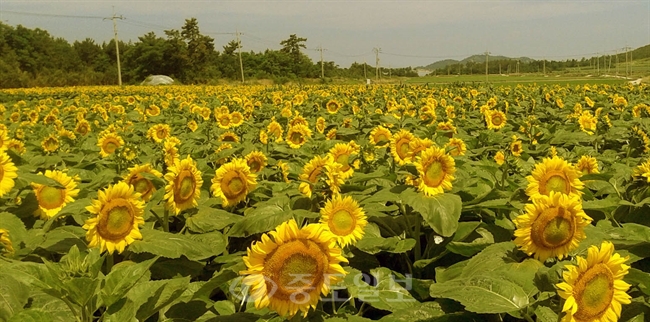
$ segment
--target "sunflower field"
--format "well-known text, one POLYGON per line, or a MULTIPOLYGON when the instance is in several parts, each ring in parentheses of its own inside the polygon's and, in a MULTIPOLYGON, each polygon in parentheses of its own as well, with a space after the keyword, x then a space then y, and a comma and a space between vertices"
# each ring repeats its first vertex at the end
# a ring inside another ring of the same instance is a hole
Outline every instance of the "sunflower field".
POLYGON ((0 263, 0 321, 354 321, 647 321, 650 317, 650 100, 647 85, 471 85, 459 83, 433 86, 355 85, 104 87, 21 89, 0 91, 0 263))

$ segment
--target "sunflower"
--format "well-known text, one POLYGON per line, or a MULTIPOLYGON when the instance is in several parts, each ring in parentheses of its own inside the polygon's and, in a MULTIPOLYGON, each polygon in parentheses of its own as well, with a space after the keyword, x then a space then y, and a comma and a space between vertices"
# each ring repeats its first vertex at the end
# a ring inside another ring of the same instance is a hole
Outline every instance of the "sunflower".
POLYGON ((216 170, 216 174, 212 181, 211 192, 216 196, 221 197, 223 206, 226 207, 235 205, 244 199, 250 191, 254 190, 257 184, 256 176, 251 170, 244 159, 235 159, 230 162, 226 163, 216 170))
POLYGON ((485 113, 485 117, 487 124, 488 129, 492 129, 497 130, 502 128, 505 127, 507 118, 506 117, 505 113, 502 112, 497 110, 492 110, 485 113))
POLYGON ((151 139, 157 143, 160 143, 168 137, 169 137, 171 133, 171 129, 170 125, 166 124, 157 124, 153 126, 147 131, 147 137, 151 139))
POLYGON ((594 116, 592 115, 590 111, 583 111, 578 120, 581 130, 589 135, 593 135, 597 125, 598 119, 594 116))
POLYGON ((39 216, 41 219, 46 220, 55 216, 65 205, 74 201, 74 197, 78 195, 80 189, 76 189, 77 185, 75 178, 69 176, 64 172, 56 170, 46 170, 44 174, 45 177, 53 179, 63 186, 64 188, 51 187, 43 184, 33 183, 31 185, 34 190, 38 204, 38 208, 34 211, 34 215, 39 216))
POLYGON ((523 148, 522 141, 517 139, 515 140, 513 140, 510 145, 510 150, 513 156, 520 157, 523 151, 523 148))
POLYGON ((289 177, 288 179, 289 171, 289 165, 284 162, 280 160, 280 161, 277 162, 277 166, 280 170, 282 174, 283 179, 286 183, 290 182, 289 177))
POLYGON ((312 131, 307 126, 300 124, 302 125, 291 126, 287 132, 286 139, 287 143, 291 148, 296 149, 300 148, 303 144, 307 142, 307 139, 311 137, 312 131))
POLYGON ((187 123, 188 128, 193 132, 194 132, 198 129, 198 125, 196 121, 194 120, 192 120, 187 123))
POLYGON ((232 125, 232 126, 237 127, 241 126, 243 124, 244 118, 241 112, 237 111, 230 113, 230 121, 232 125))
POLYGON ((124 141, 120 136, 113 132, 109 132, 102 135, 99 139, 97 144, 100 148, 100 155, 104 158, 109 156, 122 146, 124 145, 124 141))
POLYGON ((135 191, 141 194, 142 199, 146 202, 150 200, 151 197, 156 190, 152 182, 141 174, 146 173, 156 177, 161 178, 162 174, 151 166, 152 165, 148 163, 143 165, 137 165, 128 169, 129 173, 124 177, 124 182, 134 187, 135 191))
POLYGON ((41 143, 42 149, 46 152, 52 152, 56 151, 59 147, 59 139, 53 134, 48 135, 50 136, 45 137, 41 143))
POLYGON ((231 115, 228 113, 217 113, 219 114, 215 114, 215 116, 217 123, 218 127, 224 129, 229 129, 231 126, 231 115))
POLYGON ((331 140, 336 139, 337 135, 337 129, 335 128, 331 128, 326 134, 326 138, 327 140, 331 140))
POLYGON ((330 99, 326 104, 326 108, 329 114, 336 114, 339 110, 341 108, 341 104, 336 100, 334 99, 330 99))
POLYGON ((317 121, 316 122, 316 129, 319 133, 323 134, 326 126, 325 119, 322 117, 318 117, 317 121))
POLYGON ((177 216, 183 210, 195 207, 199 204, 197 201, 200 196, 200 189, 203 183, 201 172, 196 168, 196 164, 189 155, 187 158, 176 162, 173 166, 169 167, 168 172, 164 177, 168 183, 165 188, 166 208, 174 211, 177 216))
POLYGON ((338 163, 342 166, 340 170, 343 172, 344 180, 352 176, 355 170, 350 166, 350 157, 359 153, 359 149, 356 149, 347 143, 337 143, 334 147, 330 149, 328 153, 333 161, 338 163))
POLYGON ((390 131, 381 125, 374 128, 370 133, 369 139, 370 143, 378 148, 386 147, 390 144, 392 135, 390 131))
POLYGON ((525 205, 525 213, 517 217, 514 221, 517 227, 515 234, 515 243, 525 252, 530 255, 534 254, 535 258, 543 262, 548 258, 564 258, 570 251, 575 250, 586 236, 583 229, 593 220, 583 212, 580 196, 576 195, 567 195, 551 191, 550 196, 543 195, 532 199, 532 204, 525 205))
POLYGON ((326 165, 331 162, 330 156, 323 157, 319 156, 315 156, 304 166, 302 172, 299 176, 299 179, 303 181, 299 186, 299 191, 308 197, 311 197, 313 188, 312 186, 318 182, 320 176, 325 168, 326 165))
POLYGON ((169 167, 173 166, 176 162, 178 162, 180 157, 179 156, 178 149, 173 141, 167 140, 166 139, 163 145, 163 159, 166 165, 169 167))
POLYGON ((406 164, 411 162, 412 156, 412 151, 410 147, 410 143, 416 138, 410 131, 403 129, 397 133, 393 135, 390 140, 390 151, 396 163, 402 166, 406 164))
POLYGON ((272 120, 267 127, 268 136, 269 135, 275 138, 275 142, 279 143, 283 141, 283 135, 284 131, 281 125, 276 121, 275 122, 275 118, 272 118, 272 120))
POLYGON ((577 170, 581 172, 582 174, 583 175, 588 174, 599 173, 597 160, 594 157, 583 155, 578 161, 575 166, 577 170))
POLYGON ((261 131, 260 129, 259 139, 262 144, 268 144, 268 135, 266 131, 262 129, 261 131))
POLYGON ((146 108, 145 112, 147 116, 154 117, 160 115, 161 109, 156 105, 153 104, 146 108))
POLYGON ((431 147, 422 152, 420 156, 418 156, 415 165, 419 175, 420 181, 418 186, 418 190, 423 192, 427 196, 433 196, 444 192, 444 190, 451 190, 452 186, 451 181, 455 179, 453 175, 456 171, 454 159, 450 156, 446 154, 444 149, 435 147, 431 147))
POLYGON ((303 104, 304 102, 305 97, 303 95, 299 94, 295 95, 292 101, 294 106, 299 106, 303 104))
POLYGON ((367 224, 367 219, 363 210, 353 198, 348 196, 342 199, 340 195, 336 195, 331 199, 326 202, 324 207, 320 209, 321 216, 320 221, 335 237, 338 244, 342 247, 353 244, 364 236, 364 229, 367 224))
POLYGON ((435 144, 431 139, 427 138, 422 139, 417 137, 412 141, 410 142, 409 146, 411 153, 411 160, 415 158, 423 151, 435 145, 435 144))
POLYGON ((626 293, 631 286, 622 279, 628 274, 630 267, 624 263, 629 260, 629 256, 621 257, 618 253, 614 253, 614 245, 608 241, 603 241, 600 248, 596 246, 589 247, 586 260, 580 256, 576 258, 578 265, 568 265, 564 267, 568 270, 563 272, 563 282, 556 284, 559 296, 565 299, 562 311, 567 313, 561 321, 567 322, 608 321, 617 321, 621 313, 621 304, 631 304, 631 296, 626 293))
POLYGON ((297 114, 289 123, 290 128, 291 126, 302 125, 309 126, 309 124, 305 118, 300 115, 297 114))
POLYGON ((0 197, 1 197, 10 191, 14 186, 14 179, 17 178, 17 168, 12 161, 8 154, 4 150, 0 150, 0 197))
POLYGON ((243 284, 250 286, 250 292, 255 301, 255 307, 259 309, 268 307, 282 316, 294 316, 298 311, 302 311, 304 316, 308 314, 310 307, 315 309, 321 294, 326 295, 330 292, 330 285, 341 281, 346 273, 339 263, 348 261, 342 255, 342 251, 333 240, 334 236, 321 224, 311 224, 299 229, 294 219, 281 224, 268 234, 263 234, 260 241, 255 241, 247 251, 247 255, 242 258, 248 269, 239 273, 245 276, 243 284))
POLYGON ((566 194, 582 194, 581 189, 585 186, 579 179, 581 173, 566 161, 559 157, 545 158, 541 163, 536 164, 530 176, 525 177, 529 183, 526 189, 526 193, 529 197, 534 198, 540 195, 549 195, 551 191, 560 192, 566 194))
POLYGON ((134 188, 124 182, 120 182, 115 185, 111 185, 104 190, 98 192, 98 199, 92 200, 91 205, 85 208, 92 214, 95 215, 87 220, 82 227, 87 230, 86 237, 90 247, 100 247, 100 252, 107 250, 111 255, 116 249, 118 253, 122 253, 127 245, 131 244, 135 239, 143 239, 138 226, 144 224, 143 214, 144 212, 144 203, 140 198, 140 194, 134 191, 134 188))
POLYGON ((8 145, 8 143, 10 139, 7 133, 7 130, 5 129, 0 129, 0 149, 6 149, 8 145))
POLYGON ((13 247, 13 244, 10 238, 8 230, 0 228, 0 254, 6 254, 10 255, 14 253, 15 251, 13 247))
POLYGON ((501 165, 505 162, 505 156, 503 152, 502 151, 498 151, 494 157, 495 162, 500 166, 501 165))
POLYGON ((11 150, 20 155, 22 155, 26 151, 24 142, 21 141, 16 139, 10 139, 8 143, 7 144, 7 148, 11 150))
POLYGON ((240 139, 236 133, 229 131, 227 131, 225 132, 219 136, 218 141, 225 142, 233 142, 237 143, 241 140, 240 139))
POLYGON ((467 148, 465 143, 462 139, 456 138, 451 138, 447 144, 444 146, 449 149, 449 153, 450 155, 455 157, 456 156, 461 156, 466 154, 467 148))
POLYGON ((325 166, 325 171, 326 177, 325 181, 331 191, 332 195, 336 195, 340 194, 341 186, 345 183, 345 179, 347 178, 345 173, 342 169, 342 165, 337 162, 330 161, 325 166))
POLYGON ((267 164, 267 158, 262 152, 258 151, 253 151, 246 155, 245 158, 246 162, 252 173, 257 173, 261 171, 267 164))
POLYGON ((650 184, 650 160, 649 160, 642 163, 634 169, 633 175, 636 177, 645 177, 650 184))

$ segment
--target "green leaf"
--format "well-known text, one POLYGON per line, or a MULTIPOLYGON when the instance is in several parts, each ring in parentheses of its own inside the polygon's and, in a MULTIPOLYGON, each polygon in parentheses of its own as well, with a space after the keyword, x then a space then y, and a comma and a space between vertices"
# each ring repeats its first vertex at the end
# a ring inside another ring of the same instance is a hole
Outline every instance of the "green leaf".
POLYGON ((290 203, 289 198, 285 196, 278 197, 280 198, 275 197, 265 202, 259 203, 258 207, 247 213, 242 220, 234 224, 232 228, 228 231, 228 235, 234 237, 246 237, 255 234, 269 231, 284 222, 292 218, 290 210, 290 203))
POLYGON ((166 280, 149 281, 138 284, 131 289, 128 294, 128 298, 132 300, 137 309, 136 319, 144 321, 151 316, 180 297, 189 285, 190 277, 188 277, 166 280))
POLYGON ((106 276, 104 285, 101 290, 100 294, 105 306, 109 307, 124 297, 149 271, 150 267, 154 264, 158 257, 156 257, 136 264, 129 262, 123 262, 118 265, 114 266, 110 273, 106 276))
POLYGON ((538 322, 554 322, 558 321, 558 314, 555 312, 550 308, 546 306, 538 306, 535 310, 535 315, 538 322))
POLYGON ((221 233, 217 231, 205 234, 189 235, 175 234, 158 230, 144 228, 140 230, 144 239, 135 241, 128 248, 131 252, 140 253, 144 252, 168 258, 179 258, 184 255, 191 260, 201 260, 213 256, 219 255, 225 248, 225 239, 221 233))
POLYGON ((527 294, 521 287, 514 283, 497 277, 475 275, 471 277, 455 279, 444 283, 430 285, 430 296, 454 299, 464 305, 467 311, 478 313, 505 313, 513 311, 517 311, 529 305, 529 299, 527 294))
POLYGON ((199 299, 210 303, 210 297, 212 292, 216 289, 222 287, 226 283, 239 276, 238 273, 231 270, 226 269, 219 272, 215 272, 214 276, 210 280, 204 284, 193 294, 192 299, 199 299))
POLYGON ((11 319, 7 320, 7 322, 49 322, 53 320, 52 316, 48 313, 38 308, 30 308, 13 315, 11 319))
POLYGON ((204 233, 224 229, 224 228, 242 220, 242 216, 234 214, 224 210, 207 207, 199 207, 198 212, 187 219, 186 224, 189 230, 199 233, 204 233))
POLYGON ((440 194, 432 197, 428 197, 411 189, 403 191, 401 196, 405 203, 413 208, 417 212, 421 214, 427 224, 437 233, 445 237, 451 237, 458 227, 458 221, 460 218, 462 207, 462 201, 459 196, 452 194, 440 194))
POLYGON ((17 180, 25 181, 26 185, 30 185, 31 183, 35 183, 47 186, 62 189, 66 188, 57 181, 53 179, 49 178, 42 174, 35 174, 27 172, 20 172, 17 180))
POLYGON ((461 275, 463 277, 469 277, 481 274, 487 271, 497 270, 508 263, 517 263, 517 261, 509 257, 516 248, 515 244, 512 242, 503 242, 491 245, 486 248, 478 254, 469 259, 461 275))
POLYGON ((52 224, 58 219, 65 216, 71 214, 75 214, 86 213, 88 212, 84 209, 91 204, 91 198, 82 198, 84 199, 79 199, 65 206, 53 217, 48 219, 48 221, 44 224, 43 229, 48 232, 52 224))
POLYGON ((446 249, 454 253, 462 255, 468 257, 470 257, 479 252, 489 245, 494 243, 494 239, 492 234, 486 229, 482 227, 476 228, 476 233, 480 236, 470 242, 465 242, 453 241, 446 245, 446 249))
POLYGON ((398 282, 409 284, 409 280, 400 274, 394 272, 385 267, 381 267, 370 271, 376 282, 376 286, 370 286, 365 280, 361 272, 355 269, 349 269, 349 274, 345 277, 344 282, 351 297, 357 298, 376 308, 393 312, 395 310, 412 308, 416 306, 418 302, 410 294, 407 289, 402 286, 398 282))
POLYGON ((65 253, 69 251, 72 246, 77 246, 78 248, 83 250, 87 248, 86 242, 84 239, 86 232, 82 227, 74 226, 60 226, 45 234, 45 238, 39 247, 52 252, 61 253, 65 253))
POLYGON ((364 230, 364 237, 354 245, 360 250, 370 254, 376 254, 383 251, 394 253, 402 253, 411 250, 415 245, 416 241, 410 238, 406 239, 400 239, 400 237, 395 236, 387 238, 382 238, 379 229, 374 223, 369 223, 364 230))
POLYGON ((627 276, 625 276, 625 280, 631 284, 637 286, 641 292, 647 295, 650 295, 650 274, 642 271, 635 268, 630 268, 627 276))
POLYGON ((445 313, 442 309, 439 303, 435 302, 426 302, 424 303, 418 303, 413 307, 408 308, 404 309, 395 310, 392 314, 382 317, 379 321, 387 322, 391 322, 393 321, 397 322, 401 321, 406 322, 420 322, 431 321, 431 319, 444 315, 445 313))
POLYGON ((6 273, 0 273, 0 320, 7 320, 17 313, 21 311, 28 300, 29 296, 29 287, 23 284, 6 273))
POLYGON ((25 239, 27 235, 27 231, 24 224, 22 220, 13 214, 6 212, 2 212, 0 215, 0 228, 6 229, 8 232, 9 238, 12 242, 14 249, 18 250, 20 245, 25 239))

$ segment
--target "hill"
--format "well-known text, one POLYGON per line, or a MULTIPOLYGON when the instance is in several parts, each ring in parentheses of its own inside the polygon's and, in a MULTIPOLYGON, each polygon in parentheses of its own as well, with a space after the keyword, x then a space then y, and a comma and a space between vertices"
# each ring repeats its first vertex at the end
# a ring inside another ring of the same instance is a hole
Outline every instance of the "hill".
MULTIPOLYGON (((477 63, 481 62, 485 62, 485 55, 480 55, 476 54, 459 61, 458 60, 450 59, 441 60, 425 66, 417 67, 417 69, 423 69, 432 70, 441 69, 445 68, 450 65, 454 65, 459 63, 464 64, 471 62, 477 63)), ((512 58, 504 56, 494 56, 490 55, 487 60, 518 60, 523 63, 533 62, 534 60, 530 58, 526 57, 512 58)))

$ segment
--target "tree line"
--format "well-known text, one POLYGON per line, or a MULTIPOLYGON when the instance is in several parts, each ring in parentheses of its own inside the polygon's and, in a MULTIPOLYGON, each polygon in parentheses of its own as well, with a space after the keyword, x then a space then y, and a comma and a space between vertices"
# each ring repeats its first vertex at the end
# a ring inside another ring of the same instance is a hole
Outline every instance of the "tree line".
MULTIPOLYGON (((110 85, 117 84, 117 58, 114 40, 101 43, 89 38, 71 44, 64 39, 52 36, 46 30, 26 28, 20 25, 15 27, 0 23, 0 88, 48 86, 110 85)), ((136 42, 118 41, 123 83, 128 84, 138 84, 150 75, 167 75, 184 84, 211 84, 223 79, 234 81, 241 80, 239 57, 241 43, 233 39, 219 51, 215 47, 213 38, 200 33, 197 18, 186 19, 181 29, 164 30, 164 37, 151 32, 141 35, 136 42)), ((293 34, 280 43, 281 50, 266 49, 262 52, 242 51, 241 56, 245 79, 270 79, 280 83, 308 78, 321 78, 321 67, 326 78, 338 77, 349 78, 374 78, 375 68, 369 65, 354 63, 348 68, 340 67, 332 61, 314 62, 302 52, 308 39, 293 34)), ((402 76, 413 77, 418 75, 412 68, 391 68, 390 74, 397 77, 402 76)), ((383 69, 386 74, 390 71, 383 69)))

